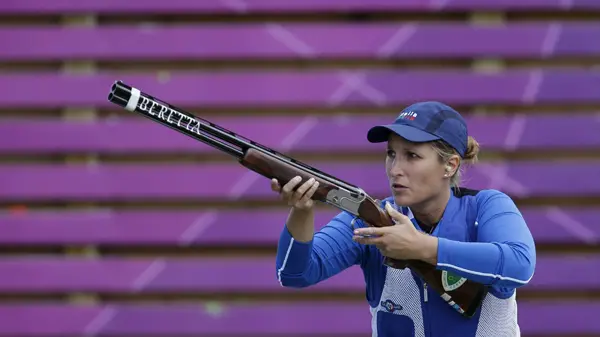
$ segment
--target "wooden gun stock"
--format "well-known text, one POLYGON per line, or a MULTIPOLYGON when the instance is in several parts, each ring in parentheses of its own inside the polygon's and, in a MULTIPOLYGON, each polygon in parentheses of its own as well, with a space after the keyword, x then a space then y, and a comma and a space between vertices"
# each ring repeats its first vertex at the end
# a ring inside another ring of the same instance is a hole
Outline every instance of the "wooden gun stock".
MULTIPOLYGON (((117 80, 113 85, 108 96, 109 101, 120 106, 129 111, 138 113, 145 117, 213 147, 236 158, 243 166, 269 179, 275 178, 283 185, 296 176, 301 176, 304 181, 314 177, 320 184, 312 199, 328 204, 352 214, 361 219, 369 226, 381 227, 394 225, 393 221, 377 202, 360 188, 308 165, 239 135, 218 125, 197 117, 177 107, 160 100, 122 82, 117 80)), ((401 269, 409 268, 440 294, 446 302, 464 316, 471 317, 480 305, 486 293, 486 286, 468 280, 456 289, 444 290, 443 273, 434 266, 418 260, 399 260, 387 258, 383 261, 388 267, 401 269)))

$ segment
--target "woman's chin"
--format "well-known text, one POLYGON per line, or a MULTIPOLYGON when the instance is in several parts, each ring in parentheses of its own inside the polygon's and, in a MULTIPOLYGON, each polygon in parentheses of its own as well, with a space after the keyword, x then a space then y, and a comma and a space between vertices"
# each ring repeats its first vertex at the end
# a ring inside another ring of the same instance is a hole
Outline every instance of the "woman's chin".
POLYGON ((412 199, 408 193, 395 193, 394 196, 394 201, 396 205, 403 206, 407 206, 409 207, 412 203, 412 199))

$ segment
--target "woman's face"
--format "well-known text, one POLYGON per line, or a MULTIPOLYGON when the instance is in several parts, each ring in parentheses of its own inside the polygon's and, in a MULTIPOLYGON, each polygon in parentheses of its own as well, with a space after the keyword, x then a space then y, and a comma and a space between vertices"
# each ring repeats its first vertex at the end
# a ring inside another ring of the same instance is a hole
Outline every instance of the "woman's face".
POLYGON ((445 170, 445 166, 439 159, 439 155, 431 145, 427 143, 412 143, 392 133, 388 142, 385 165, 388 178, 396 204, 409 207, 413 205, 417 205, 432 199, 445 189, 448 188, 448 181, 444 178, 445 170))

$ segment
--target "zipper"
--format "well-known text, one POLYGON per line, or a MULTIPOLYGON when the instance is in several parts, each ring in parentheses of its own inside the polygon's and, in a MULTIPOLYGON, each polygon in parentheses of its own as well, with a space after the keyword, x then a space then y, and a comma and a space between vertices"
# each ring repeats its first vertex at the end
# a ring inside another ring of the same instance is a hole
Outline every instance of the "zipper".
POLYGON ((427 337, 431 336, 431 330, 428 304, 428 284, 425 282, 423 282, 423 288, 424 294, 423 292, 424 308, 423 312, 424 316, 423 322, 424 324, 425 336, 427 337))
MULTIPOLYGON (((423 316, 424 314, 423 320, 425 336, 427 337, 431 337, 432 335, 430 320, 429 314, 428 301, 428 285, 427 283, 423 281, 423 289, 424 293, 423 298, 424 303, 423 304, 423 316)), ((441 223, 442 219, 441 218, 437 225, 433 226, 427 234, 434 236, 432 234, 439 225, 441 223)))

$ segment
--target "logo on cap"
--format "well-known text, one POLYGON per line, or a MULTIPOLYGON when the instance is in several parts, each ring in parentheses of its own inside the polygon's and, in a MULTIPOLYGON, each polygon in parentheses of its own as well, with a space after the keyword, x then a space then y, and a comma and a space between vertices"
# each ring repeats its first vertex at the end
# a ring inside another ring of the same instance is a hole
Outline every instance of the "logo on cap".
POLYGON ((400 114, 398 118, 400 119, 409 120, 413 120, 417 117, 417 113, 412 111, 408 111, 410 112, 404 112, 400 114))

